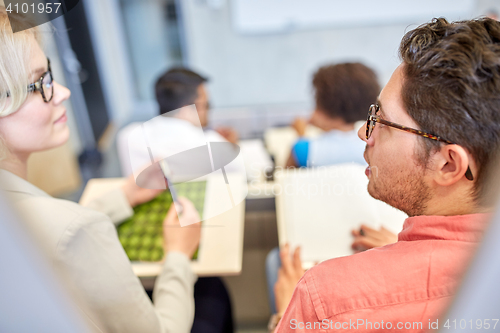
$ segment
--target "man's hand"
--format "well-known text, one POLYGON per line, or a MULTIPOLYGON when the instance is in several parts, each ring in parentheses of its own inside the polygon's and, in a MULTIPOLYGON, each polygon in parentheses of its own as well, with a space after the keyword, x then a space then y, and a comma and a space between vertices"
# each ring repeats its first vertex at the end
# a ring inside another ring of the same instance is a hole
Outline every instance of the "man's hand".
POLYGON ((201 235, 201 222, 195 223, 193 222, 201 220, 200 219, 199 215, 192 203, 187 199, 180 197, 179 202, 182 206, 182 219, 188 223, 191 221, 194 223, 181 228, 174 204, 172 204, 163 223, 164 244, 165 252, 174 251, 184 253, 190 258, 191 258, 198 247, 201 235))
POLYGON ((215 130, 229 142, 235 144, 238 142, 239 138, 238 134, 233 128, 227 127, 220 127, 215 130))
POLYGON ((306 129, 308 124, 308 121, 302 118, 295 118, 294 123, 293 121, 292 126, 296 131, 299 136, 299 137, 303 137, 305 134, 306 129))
POLYGON ((147 189, 139 187, 135 182, 133 175, 127 178, 126 184, 121 187, 130 205, 134 207, 139 204, 149 201, 153 199, 163 191, 163 189, 147 189))
POLYGON ((292 297, 294 289, 298 282, 304 274, 300 257, 300 247, 296 248, 292 258, 290 255, 289 245, 287 243, 280 251, 281 267, 278 272, 278 279, 274 287, 274 291, 276 303, 276 307, 279 315, 282 316, 292 297))
POLYGON ((398 236, 383 227, 380 228, 380 230, 373 229, 367 226, 362 225, 360 229, 351 231, 355 238, 352 247, 356 252, 361 252, 375 247, 379 247, 394 243, 398 241, 398 236))

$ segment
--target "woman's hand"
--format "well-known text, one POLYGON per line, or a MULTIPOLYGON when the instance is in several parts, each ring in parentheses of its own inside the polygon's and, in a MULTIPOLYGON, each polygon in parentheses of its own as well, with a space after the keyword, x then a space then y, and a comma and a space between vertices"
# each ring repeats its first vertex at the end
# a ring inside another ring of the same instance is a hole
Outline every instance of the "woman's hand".
POLYGON ((352 248, 357 252, 361 252, 375 247, 380 247, 397 242, 399 237, 382 226, 379 230, 373 229, 367 226, 362 225, 360 229, 351 231, 355 238, 352 244, 352 248))
POLYGON ((122 189, 131 207, 134 207, 139 204, 150 201, 160 194, 165 189, 148 189, 139 187, 136 183, 133 175, 129 176, 126 182, 122 187, 122 189))
POLYGON ((280 251, 281 267, 278 272, 278 279, 274 287, 274 291, 276 303, 276 307, 279 316, 282 316, 292 297, 295 287, 305 272, 302 267, 302 263, 300 257, 300 247, 296 248, 292 258, 290 254, 289 246, 287 243, 280 251))
POLYGON ((201 235, 201 222, 195 223, 195 222, 200 220, 199 215, 192 203, 187 199, 180 197, 179 202, 182 206, 182 218, 184 222, 190 224, 181 228, 174 204, 172 204, 163 223, 164 246, 165 252, 174 251, 184 253, 190 258, 191 258, 198 247, 201 235))

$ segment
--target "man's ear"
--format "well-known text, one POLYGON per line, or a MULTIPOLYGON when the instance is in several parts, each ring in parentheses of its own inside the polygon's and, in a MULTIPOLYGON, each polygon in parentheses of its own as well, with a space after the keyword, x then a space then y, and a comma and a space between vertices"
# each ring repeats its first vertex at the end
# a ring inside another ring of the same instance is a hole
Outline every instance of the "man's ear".
POLYGON ((450 144, 446 145, 443 145, 440 150, 436 153, 434 157, 437 165, 434 179, 436 183, 442 186, 450 186, 457 182, 470 176, 471 169, 469 169, 473 164, 470 157, 464 148, 455 144, 450 144))

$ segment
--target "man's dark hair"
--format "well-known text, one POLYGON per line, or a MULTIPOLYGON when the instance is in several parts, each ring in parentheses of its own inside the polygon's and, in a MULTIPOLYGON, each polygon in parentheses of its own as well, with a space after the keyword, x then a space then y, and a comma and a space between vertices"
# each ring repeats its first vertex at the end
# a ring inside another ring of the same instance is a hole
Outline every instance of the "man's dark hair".
POLYGON ((155 85, 155 92, 157 101, 160 107, 160 114, 175 110, 184 106, 193 104, 197 97, 197 88, 203 83, 208 81, 208 79, 192 71, 185 68, 176 67, 169 70, 162 75, 157 81, 155 85))
MULTIPOLYGON (((443 18, 438 18, 411 31, 403 37, 399 52, 404 63, 402 97, 404 105, 408 113, 423 131, 429 132, 464 147, 472 156, 478 166, 474 193, 476 200, 481 196, 486 179, 487 169, 500 147, 500 22, 487 18, 449 23, 443 18)), ((429 159, 430 153, 440 147, 440 143, 422 137, 424 150, 421 158, 424 163, 429 159)))
POLYGON ((348 123, 353 123, 360 120, 366 120, 368 110, 370 105, 375 102, 380 90, 377 77, 373 70, 366 66, 360 63, 341 63, 343 64, 330 65, 322 67, 314 74, 313 83, 317 108, 331 118, 341 118, 348 123))

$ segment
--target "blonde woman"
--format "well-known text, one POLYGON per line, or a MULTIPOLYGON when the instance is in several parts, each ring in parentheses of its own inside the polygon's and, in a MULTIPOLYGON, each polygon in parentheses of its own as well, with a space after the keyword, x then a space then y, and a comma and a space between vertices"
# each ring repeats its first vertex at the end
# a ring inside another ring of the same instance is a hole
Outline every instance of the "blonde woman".
MULTIPOLYGON (((201 228, 169 228, 165 234, 167 255, 162 273, 158 276, 154 291, 154 304, 150 301, 137 277, 133 273, 128 259, 118 240, 112 220, 123 219, 131 213, 130 206, 151 199, 157 192, 138 188, 131 180, 121 189, 94 203, 94 207, 109 214, 110 216, 68 201, 53 198, 27 181, 27 162, 31 153, 46 150, 62 145, 68 140, 69 132, 66 122, 66 109, 62 103, 70 97, 70 91, 53 80, 49 62, 39 44, 39 31, 35 28, 13 34, 4 7, 0 7, 0 102, 0 185, 27 223, 47 245, 54 262, 64 270, 73 287, 82 294, 88 316, 101 332, 189 332, 193 321, 194 311, 193 288, 196 278, 190 268, 189 261, 199 242, 201 228)), ((183 199, 182 204, 187 218, 197 218, 197 212, 189 201, 183 199)), ((178 225, 177 215, 172 209, 166 216, 164 224, 170 226, 178 225)), ((24 25, 23 18, 12 15, 10 19, 16 24, 24 25)))

